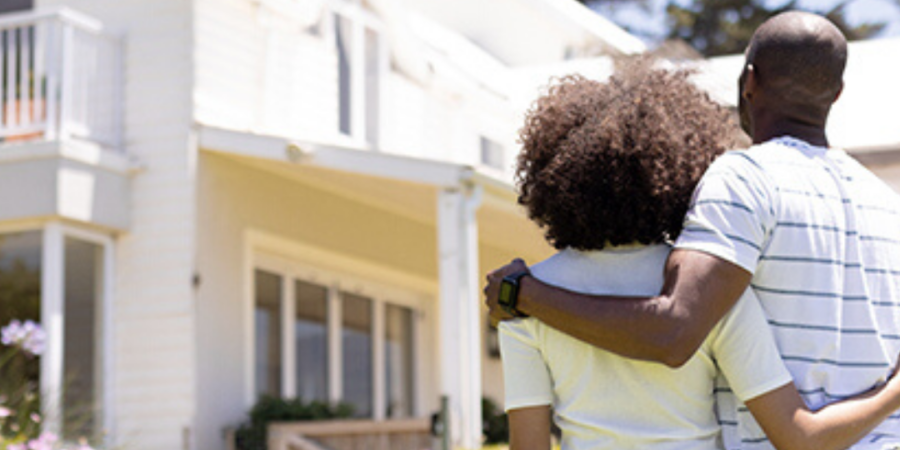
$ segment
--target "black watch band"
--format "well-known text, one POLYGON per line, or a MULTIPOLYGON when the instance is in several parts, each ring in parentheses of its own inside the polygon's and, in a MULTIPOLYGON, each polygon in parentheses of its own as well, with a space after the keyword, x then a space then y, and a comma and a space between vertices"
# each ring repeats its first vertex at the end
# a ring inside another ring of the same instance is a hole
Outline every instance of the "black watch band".
POLYGON ((498 303, 506 312, 515 317, 529 317, 517 309, 518 301, 520 279, 525 276, 531 273, 527 271, 522 271, 504 277, 501 283, 498 303))

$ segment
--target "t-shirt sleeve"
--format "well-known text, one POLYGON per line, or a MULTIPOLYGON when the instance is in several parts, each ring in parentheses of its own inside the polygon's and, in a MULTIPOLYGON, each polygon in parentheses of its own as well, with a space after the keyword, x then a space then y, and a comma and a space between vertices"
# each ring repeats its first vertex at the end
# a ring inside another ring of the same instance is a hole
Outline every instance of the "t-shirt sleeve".
POLYGON ((793 381, 781 357, 771 331, 758 300, 751 289, 747 289, 729 313, 721 320, 713 334, 712 352, 720 370, 727 379, 736 397, 745 402, 782 386, 793 381))
POLYGON ((775 216, 775 198, 771 192, 767 177, 754 160, 743 151, 734 151, 723 155, 711 165, 695 190, 689 210, 686 216, 683 230, 676 243, 676 248, 698 250, 721 258, 738 265, 751 273, 755 271, 759 257, 768 235, 774 226, 775 216))
POLYGON ((505 397, 505 411, 534 406, 552 405, 553 401, 552 383, 550 373, 541 352, 537 335, 538 320, 531 318, 527 318, 500 322, 499 329, 500 345, 503 369, 505 397))

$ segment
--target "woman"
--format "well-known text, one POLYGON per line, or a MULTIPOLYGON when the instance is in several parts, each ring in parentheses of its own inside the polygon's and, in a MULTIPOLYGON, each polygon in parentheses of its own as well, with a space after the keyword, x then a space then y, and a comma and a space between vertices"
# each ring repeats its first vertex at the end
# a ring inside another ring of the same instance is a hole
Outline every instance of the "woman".
MULTIPOLYGON (((518 161, 519 202, 526 207, 530 218, 545 229, 547 240, 560 252, 532 268, 532 275, 544 281, 571 290, 597 294, 650 295, 660 292, 664 263, 680 230, 694 187, 712 160, 730 145, 733 128, 726 113, 690 84, 685 73, 653 70, 647 61, 629 66, 604 83, 573 77, 563 78, 535 103, 520 134, 523 148, 518 161)), ((724 376, 737 397, 743 400, 776 449, 843 449, 857 441, 900 406, 900 381, 893 380, 871 392, 812 413, 804 406, 780 357, 760 307, 750 289, 713 330, 692 359, 679 369, 623 358, 574 339, 530 317, 500 324, 506 395, 513 450, 549 449, 551 406, 562 433, 562 449, 721 449, 720 428, 715 412, 714 393, 718 376, 724 376)))

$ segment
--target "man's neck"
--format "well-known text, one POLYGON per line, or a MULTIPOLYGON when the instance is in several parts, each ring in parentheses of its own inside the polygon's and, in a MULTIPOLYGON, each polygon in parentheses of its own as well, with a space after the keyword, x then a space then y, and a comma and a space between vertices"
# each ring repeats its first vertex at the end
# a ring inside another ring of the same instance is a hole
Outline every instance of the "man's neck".
POLYGON ((829 144, 825 130, 824 125, 818 125, 799 122, 785 119, 773 121, 767 124, 763 123, 754 129, 754 133, 753 140, 754 144, 759 144, 778 137, 789 136, 806 142, 812 145, 822 147, 828 148, 829 144))
POLYGON ((820 128, 806 127, 783 127, 779 128, 772 128, 765 131, 767 132, 760 132, 754 133, 753 140, 753 144, 759 144, 777 138, 785 136, 789 136, 819 147, 823 147, 828 148, 828 138, 825 134, 825 130, 820 128))

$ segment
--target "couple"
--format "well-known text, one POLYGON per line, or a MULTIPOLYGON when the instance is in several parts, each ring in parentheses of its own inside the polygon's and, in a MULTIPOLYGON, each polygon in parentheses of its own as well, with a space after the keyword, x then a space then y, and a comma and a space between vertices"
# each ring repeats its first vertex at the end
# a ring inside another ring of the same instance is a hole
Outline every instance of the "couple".
POLYGON ((842 150, 829 150, 824 129, 829 110, 841 92, 847 41, 829 21, 809 13, 789 12, 770 19, 752 37, 740 81, 740 123, 755 141, 751 149, 726 153, 709 164, 728 145, 725 115, 681 75, 638 66, 601 84, 575 77, 562 80, 535 104, 521 133, 523 149, 518 166, 521 202, 560 252, 529 270, 520 260, 489 274, 485 292, 493 320, 501 320, 501 345, 513 450, 549 449, 550 406, 563 433, 563 449, 798 449, 900 449, 900 420, 892 414, 900 405, 900 378, 890 378, 900 350, 900 198, 842 150))

